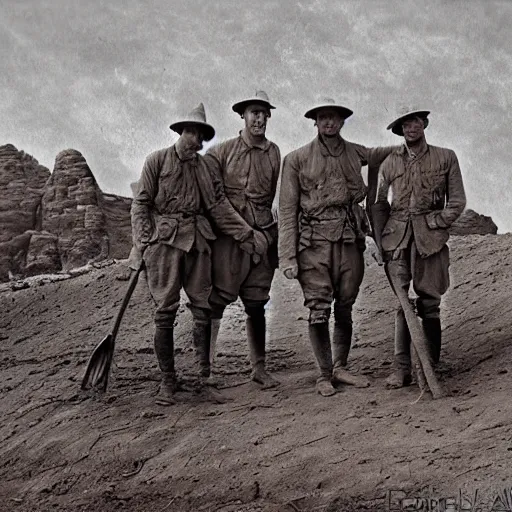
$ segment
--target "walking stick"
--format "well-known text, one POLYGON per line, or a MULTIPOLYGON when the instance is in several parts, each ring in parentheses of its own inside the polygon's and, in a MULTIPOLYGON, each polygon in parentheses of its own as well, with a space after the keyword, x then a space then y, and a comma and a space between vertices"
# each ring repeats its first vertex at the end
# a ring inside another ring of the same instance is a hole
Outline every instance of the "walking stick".
POLYGON ((409 300, 407 292, 397 283, 394 282, 394 277, 391 272, 387 272, 389 279, 402 308, 411 337, 412 343, 417 355, 419 365, 418 372, 418 383, 420 384, 423 376, 431 392, 434 399, 438 399, 447 395, 438 380, 432 367, 431 361, 427 347, 428 343, 419 322, 415 312, 409 300))
MULTIPOLYGON (((408 293, 395 281, 396 277, 390 272, 386 272, 391 285, 397 297, 404 312, 405 319, 411 336, 411 341, 418 360, 417 375, 420 388, 426 383, 431 392, 434 399, 442 398, 446 395, 433 370, 427 346, 428 344, 415 312, 409 300, 408 293)), ((382 232, 389 217, 390 207, 387 202, 378 202, 373 204, 369 205, 370 217, 372 225, 374 239, 382 255, 382 232)))
POLYGON ((142 260, 136 271, 132 273, 126 293, 117 315, 111 332, 96 346, 91 355, 81 384, 81 389, 95 388, 105 393, 108 384, 108 380, 115 347, 115 342, 122 318, 138 281, 139 276, 144 267, 144 261, 142 260))

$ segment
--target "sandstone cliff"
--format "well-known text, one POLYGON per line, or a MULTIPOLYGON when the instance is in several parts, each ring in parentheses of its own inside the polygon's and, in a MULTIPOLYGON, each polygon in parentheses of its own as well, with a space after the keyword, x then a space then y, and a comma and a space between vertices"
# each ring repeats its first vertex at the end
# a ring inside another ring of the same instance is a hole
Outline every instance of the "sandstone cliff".
POLYGON ((0 147, 0 221, 2 228, 0 235, 0 281, 7 281, 10 277, 27 276, 64 270, 109 258, 124 258, 129 254, 131 243, 130 209, 131 199, 103 193, 99 187, 91 170, 82 154, 74 149, 65 150, 57 155, 53 172, 42 166, 32 157, 9 144, 0 147))

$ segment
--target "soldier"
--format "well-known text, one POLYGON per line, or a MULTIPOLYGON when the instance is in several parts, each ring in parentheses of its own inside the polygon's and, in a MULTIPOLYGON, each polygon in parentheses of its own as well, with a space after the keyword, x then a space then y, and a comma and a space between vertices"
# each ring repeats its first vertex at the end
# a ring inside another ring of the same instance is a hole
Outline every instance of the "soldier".
POLYGON ((365 238, 367 227, 366 216, 358 203, 364 199, 367 190, 361 175, 361 167, 368 164, 377 165, 389 154, 392 148, 369 148, 343 140, 339 132, 353 111, 329 99, 306 112, 305 117, 314 120, 319 134, 312 142, 285 156, 279 200, 279 261, 285 275, 288 279, 298 278, 304 294, 304 305, 309 308, 309 336, 320 371, 315 389, 323 396, 330 396, 336 393, 331 381, 363 387, 370 385, 366 377, 352 374, 346 368, 352 337, 352 309, 363 278, 365 238), (332 349, 329 330, 329 320, 333 299, 335 324, 332 349))
POLYGON ((234 208, 250 226, 264 233, 268 246, 262 257, 242 250, 238 241, 221 233, 213 243, 213 291, 210 300, 212 308, 212 353, 215 346, 221 319, 226 306, 240 297, 244 305, 246 314, 246 327, 252 370, 251 379, 264 388, 275 387, 279 382, 265 371, 266 333, 265 305, 269 299, 269 292, 277 264, 277 223, 273 217, 272 210, 280 169, 280 153, 277 145, 265 138, 267 121, 271 116, 271 109, 275 108, 264 91, 257 91, 254 96, 235 103, 231 108, 245 121, 245 126, 238 136, 209 149, 205 156, 205 160, 211 169, 222 176, 226 195, 234 208))
MULTIPOLYGON (((428 125, 429 110, 405 109, 387 128, 397 135, 404 137, 404 145, 392 152, 380 167, 376 201, 371 207, 376 241, 381 251, 389 281, 400 284, 408 293, 411 281, 417 295, 416 306, 428 344, 432 361, 435 365, 440 361, 441 341, 440 304, 442 296, 449 288, 449 250, 446 244, 449 237, 448 229, 464 210, 466 201, 461 172, 454 150, 428 145, 423 132, 428 125), (388 201, 389 187, 393 196, 391 206, 388 201)), ((405 386, 411 382, 410 335, 402 308, 396 312, 395 325, 395 370, 387 380, 387 386, 394 388, 405 386)))
MULTIPOLYGON (((209 219, 213 218, 221 231, 238 242, 242 251, 252 254, 256 249, 261 255, 266 247, 266 240, 263 234, 255 232, 233 209, 224 195, 221 181, 197 153, 202 147, 204 140, 211 140, 215 133, 214 128, 206 122, 204 108, 201 103, 184 119, 170 125, 170 129, 180 134, 179 140, 172 146, 152 153, 146 159, 131 210, 134 243, 144 259, 149 290, 156 304, 154 346, 162 376, 162 380, 157 399, 159 405, 169 405, 175 402, 174 393, 177 387, 174 360, 174 344, 173 327, 180 300, 180 289, 184 289, 190 302, 188 306, 193 314, 193 340, 200 369, 200 384, 204 384, 210 373, 209 352, 211 325, 209 299, 211 291, 211 251, 209 243, 215 238, 209 219)), ((221 397, 212 390, 204 388, 210 399, 221 401, 221 397)))

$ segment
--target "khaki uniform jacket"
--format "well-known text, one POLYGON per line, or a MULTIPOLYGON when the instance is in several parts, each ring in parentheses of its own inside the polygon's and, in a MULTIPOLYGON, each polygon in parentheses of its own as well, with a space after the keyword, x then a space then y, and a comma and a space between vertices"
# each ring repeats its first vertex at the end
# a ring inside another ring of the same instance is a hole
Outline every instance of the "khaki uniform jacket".
POLYGON ((215 174, 222 177, 225 193, 227 197, 235 209, 249 225, 265 232, 270 244, 277 240, 277 229, 272 214, 272 204, 275 197, 281 162, 279 147, 267 139, 262 146, 253 146, 246 140, 243 130, 238 137, 230 139, 209 149, 204 157, 207 164, 215 174))
POLYGON ((310 143, 288 154, 284 160, 280 190, 279 209, 279 259, 282 269, 295 264, 298 252, 309 245, 314 239, 335 242, 341 240, 354 241, 357 235, 355 223, 349 218, 353 212, 350 206, 363 200, 366 194, 366 188, 361 173, 361 168, 368 164, 377 165, 389 155, 393 147, 370 148, 344 140, 340 137, 341 143, 338 151, 332 155, 318 136, 310 143))
POLYGON ((191 159, 180 160, 175 145, 155 152, 148 156, 145 162, 138 188, 131 210, 133 239, 136 246, 147 243, 160 242, 187 252, 194 247, 201 252, 209 250, 208 242, 216 238, 207 216, 212 218, 222 232, 242 242, 252 237, 254 231, 234 210, 225 196, 221 179, 213 170, 208 168, 200 154, 191 159))
POLYGON ((383 251, 393 251, 404 248, 413 234, 417 249, 422 257, 427 257, 440 251, 449 238, 448 228, 463 212, 466 202, 464 187, 457 157, 453 150, 424 144, 425 146, 416 157, 410 160, 404 145, 392 152, 380 167, 376 203, 388 204, 388 194, 390 187, 393 195, 389 218, 383 229, 381 243, 383 251))

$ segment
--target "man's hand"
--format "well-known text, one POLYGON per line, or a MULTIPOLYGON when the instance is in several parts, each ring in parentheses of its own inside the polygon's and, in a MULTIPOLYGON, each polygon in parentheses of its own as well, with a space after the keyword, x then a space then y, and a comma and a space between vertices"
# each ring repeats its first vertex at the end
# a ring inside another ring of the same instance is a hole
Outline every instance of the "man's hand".
POLYGON ((253 237, 249 239, 240 243, 240 247, 242 250, 250 255, 254 254, 254 246, 255 248, 253 237))
POLYGON ((268 250, 268 242, 264 232, 254 230, 254 249, 255 253, 261 256, 265 254, 268 250))
POLYGON ((274 222, 278 222, 278 206, 274 204, 273 204, 271 209, 273 220, 274 222))
POLYGON ((148 243, 140 243, 136 245, 133 245, 130 254, 128 258, 128 266, 133 270, 137 270, 142 262, 143 256, 145 251, 149 245, 148 243))
POLYGON ((296 279, 298 276, 299 269, 297 264, 295 264, 291 266, 284 269, 283 272, 286 278, 289 279, 296 279))
POLYGON ((381 267, 384 263, 382 256, 382 252, 381 250, 377 245, 373 238, 369 236, 366 236, 366 249, 374 260, 381 267))

